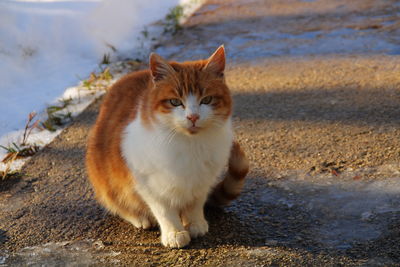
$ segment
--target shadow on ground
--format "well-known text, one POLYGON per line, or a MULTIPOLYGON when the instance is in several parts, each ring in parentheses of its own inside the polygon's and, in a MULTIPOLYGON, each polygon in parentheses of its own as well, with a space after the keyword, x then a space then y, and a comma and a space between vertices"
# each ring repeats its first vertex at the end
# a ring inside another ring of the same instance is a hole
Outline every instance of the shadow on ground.
POLYGON ((400 91, 395 89, 388 90, 382 89, 364 89, 339 88, 335 89, 307 89, 300 91, 270 91, 262 93, 234 93, 235 115, 242 119, 263 120, 296 121, 303 121, 335 123, 336 122, 353 125, 357 124, 362 125, 389 125, 398 126, 400 123, 400 91))

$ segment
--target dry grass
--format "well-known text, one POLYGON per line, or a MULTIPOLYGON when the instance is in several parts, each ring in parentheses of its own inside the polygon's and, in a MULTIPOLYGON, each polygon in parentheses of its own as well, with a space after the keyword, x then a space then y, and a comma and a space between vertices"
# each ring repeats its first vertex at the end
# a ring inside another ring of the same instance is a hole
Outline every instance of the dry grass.
MULTIPOLYGON (((21 142, 17 143, 14 142, 7 147, 0 145, 0 147, 7 151, 5 158, 1 161, 4 163, 9 163, 15 160, 15 159, 22 158, 30 156, 34 154, 39 150, 39 146, 35 144, 29 144, 28 139, 34 128, 39 128, 39 120, 33 120, 36 116, 36 112, 32 112, 28 115, 28 119, 25 126, 21 142)), ((9 169, 8 166, 7 166, 6 170, 9 169)))
POLYGON ((103 68, 101 64, 100 67, 100 72, 96 74, 95 71, 91 73, 88 79, 84 80, 82 80, 82 85, 85 89, 94 91, 97 90, 104 90, 106 86, 107 87, 109 83, 113 78, 113 76, 110 71, 110 68, 108 67, 103 68))
POLYGON ((36 144, 29 144, 28 140, 34 128, 40 128, 39 124, 40 122, 39 120, 35 120, 36 114, 35 112, 31 112, 28 116, 28 119, 25 125, 24 131, 22 137, 21 142, 17 143, 14 142, 7 147, 0 145, 0 149, 1 148, 7 151, 6 156, 1 160, 5 165, 5 170, 0 172, 1 179, 6 179, 6 178, 14 176, 16 172, 11 170, 11 164, 17 159, 28 157, 33 155, 39 150, 39 146, 36 144))
POLYGON ((47 107, 46 111, 48 116, 46 121, 43 122, 42 125, 44 128, 52 132, 56 131, 58 128, 64 125, 72 120, 72 117, 70 112, 65 112, 65 108, 66 108, 72 103, 72 99, 70 98, 68 99, 63 99, 59 101, 61 103, 58 105, 52 105, 48 107, 47 107))

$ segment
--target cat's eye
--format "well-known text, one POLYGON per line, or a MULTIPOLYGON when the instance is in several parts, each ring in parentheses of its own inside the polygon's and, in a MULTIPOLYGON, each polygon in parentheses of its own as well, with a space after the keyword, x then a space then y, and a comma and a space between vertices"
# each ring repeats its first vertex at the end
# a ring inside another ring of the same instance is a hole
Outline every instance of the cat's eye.
POLYGON ((200 104, 205 104, 206 105, 210 104, 212 100, 212 96, 206 96, 208 97, 204 97, 201 101, 200 104))
POLYGON ((172 99, 169 100, 171 104, 172 105, 176 107, 182 105, 182 101, 176 98, 172 99))

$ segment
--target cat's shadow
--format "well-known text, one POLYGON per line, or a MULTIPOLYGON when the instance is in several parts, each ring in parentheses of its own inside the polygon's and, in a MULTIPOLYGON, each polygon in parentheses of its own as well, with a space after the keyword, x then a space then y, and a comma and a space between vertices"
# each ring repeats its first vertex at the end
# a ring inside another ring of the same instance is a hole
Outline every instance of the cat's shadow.
POLYGON ((205 236, 193 239, 187 249, 197 249, 216 248, 216 247, 233 245, 238 246, 262 246, 264 243, 264 236, 256 234, 258 233, 251 221, 246 222, 241 218, 235 212, 222 208, 206 206, 205 211, 205 215, 209 225, 209 231, 205 236))

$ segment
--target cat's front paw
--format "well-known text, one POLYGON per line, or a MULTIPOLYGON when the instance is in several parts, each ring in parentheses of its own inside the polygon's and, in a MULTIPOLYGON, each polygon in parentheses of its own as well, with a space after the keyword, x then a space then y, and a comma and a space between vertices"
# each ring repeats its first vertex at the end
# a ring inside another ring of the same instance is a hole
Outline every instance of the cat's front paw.
POLYGON ((189 227, 190 236, 193 238, 194 238, 205 235, 208 231, 208 224, 206 220, 204 219, 200 221, 198 221, 192 222, 189 227))
POLYGON ((167 247, 176 248, 181 248, 189 244, 190 240, 191 240, 190 237, 189 232, 184 230, 185 231, 172 231, 165 233, 162 234, 161 239, 163 245, 167 247))

